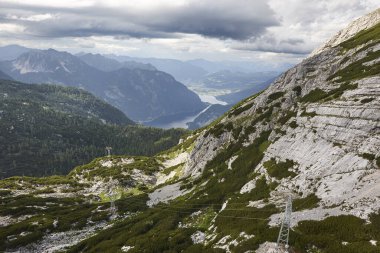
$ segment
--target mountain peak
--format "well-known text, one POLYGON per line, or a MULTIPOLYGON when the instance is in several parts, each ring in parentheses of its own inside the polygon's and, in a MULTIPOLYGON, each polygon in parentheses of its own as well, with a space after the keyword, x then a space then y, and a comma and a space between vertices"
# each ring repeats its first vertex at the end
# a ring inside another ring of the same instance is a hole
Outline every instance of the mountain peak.
POLYGON ((59 70, 70 73, 74 70, 69 67, 69 66, 74 63, 80 62, 80 60, 70 54, 66 52, 61 52, 50 48, 46 50, 33 50, 26 52, 22 54, 15 60, 12 63, 13 68, 12 71, 17 71, 21 74, 34 73, 50 73, 59 70))
POLYGON ((378 8, 378 9, 370 13, 355 20, 348 25, 348 26, 341 30, 327 42, 320 47, 313 51, 310 55, 311 56, 312 56, 316 55, 329 48, 330 48, 334 47, 347 40, 353 37, 358 33, 363 30, 373 27, 375 25, 380 22, 380 8, 378 8))

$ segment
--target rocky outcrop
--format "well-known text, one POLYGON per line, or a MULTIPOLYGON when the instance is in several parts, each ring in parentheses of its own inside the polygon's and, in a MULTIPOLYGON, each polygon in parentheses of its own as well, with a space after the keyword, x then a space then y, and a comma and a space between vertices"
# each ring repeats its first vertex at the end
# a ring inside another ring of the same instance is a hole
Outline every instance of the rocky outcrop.
POLYGON ((345 28, 340 31, 327 42, 312 52, 311 55, 312 56, 316 55, 327 49, 329 49, 337 46, 341 43, 351 38, 361 31, 369 28, 373 26, 378 23, 379 23, 380 19, 380 9, 378 9, 374 11, 362 17, 361 17, 354 21, 349 25, 345 28))
MULTIPOLYGON (((364 28, 370 27, 380 21, 380 9, 370 14, 352 23, 350 27, 342 31, 316 53, 282 75, 266 90, 255 98, 242 103, 239 107, 233 109, 228 116, 223 118, 219 124, 233 124, 234 129, 226 131, 218 137, 207 133, 213 130, 208 129, 199 135, 189 160, 185 167, 185 176, 199 177, 207 163, 231 143, 236 143, 238 138, 231 138, 233 131, 240 126, 243 127, 239 135, 243 135, 249 125, 253 122, 257 132, 252 133, 245 146, 251 143, 262 131, 272 130, 270 137, 271 144, 265 152, 262 162, 251 171, 265 175, 267 182, 277 181, 279 185, 271 194, 271 200, 275 203, 283 201, 282 196, 291 193, 297 198, 315 194, 320 200, 320 207, 314 211, 308 211, 308 215, 302 212, 296 215, 294 226, 302 219, 322 219, 329 215, 351 214, 366 219, 368 215, 380 209, 379 199, 380 195, 380 171, 374 160, 380 158, 380 75, 359 75, 344 82, 340 81, 337 74, 356 62, 363 62, 362 66, 373 66, 379 58, 366 62, 368 55, 379 50, 379 45, 371 41, 343 52, 338 44, 352 37, 364 28), (278 180, 268 175, 267 171, 263 164, 271 159, 282 161, 290 160, 294 162, 297 176, 278 180), (276 104, 268 120, 264 122, 254 121, 262 112, 276 104), (293 115, 283 123, 281 118, 289 112, 293 115), (249 108, 236 115, 232 113, 240 108, 249 108)), ((244 193, 253 189, 251 181, 247 180, 247 184, 240 190, 244 193)))

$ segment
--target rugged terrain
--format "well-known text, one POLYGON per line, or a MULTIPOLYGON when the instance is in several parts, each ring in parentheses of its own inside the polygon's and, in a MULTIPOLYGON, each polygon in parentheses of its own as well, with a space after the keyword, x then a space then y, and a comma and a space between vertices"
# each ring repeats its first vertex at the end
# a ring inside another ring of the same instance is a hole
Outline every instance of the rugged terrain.
POLYGON ((289 194, 293 199, 293 212, 291 222, 290 245, 293 252, 320 252, 329 253, 380 252, 380 127, 380 20, 372 21, 373 17, 379 17, 378 10, 349 26, 346 31, 354 30, 338 44, 324 48, 283 74, 266 90, 242 101, 213 123, 184 137, 177 146, 151 157, 114 156, 98 158, 89 164, 75 168, 67 177, 33 178, 12 178, 0 181, 2 192, 0 241, 0 249, 8 251, 24 251, 115 252, 270 252, 277 237, 284 203, 289 194), (367 26, 369 18, 373 26, 367 26))

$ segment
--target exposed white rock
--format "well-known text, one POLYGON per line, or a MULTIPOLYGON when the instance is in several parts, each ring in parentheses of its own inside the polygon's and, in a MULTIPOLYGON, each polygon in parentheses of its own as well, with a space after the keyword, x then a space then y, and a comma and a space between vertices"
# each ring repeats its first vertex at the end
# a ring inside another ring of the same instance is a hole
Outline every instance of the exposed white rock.
POLYGON ((135 162, 135 159, 133 158, 121 158, 121 161, 118 165, 120 164, 123 165, 131 164, 135 162))
MULTIPOLYGON (((329 216, 347 215, 351 213, 343 211, 338 207, 329 209, 325 209, 321 207, 310 210, 306 210, 292 213, 291 222, 291 227, 297 226, 298 222, 299 222, 303 220, 322 220, 329 216)), ((281 213, 279 214, 275 214, 270 217, 270 221, 269 224, 271 226, 278 226, 283 218, 283 214, 281 213)))
POLYGON ((169 201, 178 197, 186 194, 190 192, 190 190, 183 189, 182 191, 180 188, 180 183, 176 183, 171 185, 167 185, 157 189, 153 192, 149 194, 149 200, 147 201, 147 205, 151 207, 161 202, 166 203, 169 201))
POLYGON ((276 243, 270 242, 266 242, 262 244, 261 244, 257 250, 254 252, 259 253, 276 253, 278 252, 277 248, 276 243))
POLYGON ((195 233, 191 235, 191 238, 193 242, 193 244, 203 244, 205 240, 205 233, 204 233, 200 231, 196 231, 195 233))
POLYGON ((356 34, 362 30, 367 29, 380 22, 380 9, 378 9, 356 20, 351 23, 345 28, 340 31, 334 36, 326 43, 312 52, 311 55, 312 56, 316 55, 327 49, 338 45, 346 40, 351 38, 356 35, 356 34))
POLYGON ((248 193, 256 187, 256 179, 253 179, 249 181, 241 188, 240 193, 241 194, 248 193))
POLYGON ((239 156, 235 156, 231 157, 228 161, 228 165, 227 163, 228 166, 228 169, 231 170, 232 170, 232 164, 238 157, 239 156))
POLYGON ((36 64, 31 64, 28 59, 27 61, 23 62, 21 61, 17 61, 13 62, 12 67, 13 67, 12 71, 17 71, 21 74, 33 73, 44 72, 51 72, 53 71, 48 71, 44 66, 36 64))
POLYGON ((0 227, 8 226, 10 224, 14 223, 14 218, 13 220, 11 216, 0 216, 0 227))
POLYGON ((257 200, 259 201, 249 201, 249 204, 247 206, 249 207, 262 208, 268 204, 266 203, 262 200, 257 200))
POLYGON ((24 231, 22 232, 21 232, 19 236, 23 237, 32 233, 33 232, 24 231))
POLYGON ((107 227, 105 221, 91 226, 88 226, 80 230, 71 230, 63 232, 47 234, 37 243, 33 243, 28 245, 24 247, 19 248, 14 251, 10 251, 8 252, 23 252, 36 253, 43 252, 47 253, 60 252, 65 249, 69 247, 78 243, 94 234, 98 230, 107 227))
POLYGON ((202 214, 202 210, 198 210, 200 211, 197 211, 191 214, 190 217, 194 217, 198 216, 202 214))
POLYGON ((133 246, 124 246, 121 248, 122 252, 127 252, 135 247, 133 246))
POLYGON ((142 182, 146 185, 151 185, 155 184, 156 180, 155 176, 153 175, 148 175, 144 173, 144 171, 137 169, 133 169, 130 174, 130 175, 134 181, 138 182, 142 182))
POLYGON ((184 163, 186 162, 189 156, 190 155, 186 152, 182 152, 184 153, 181 153, 172 159, 166 160, 163 162, 163 166, 166 168, 167 168, 179 165, 179 164, 184 163))
POLYGON ((156 185, 160 185, 163 184, 172 179, 176 176, 177 172, 173 170, 174 171, 172 171, 167 175, 163 173, 158 173, 157 176, 157 180, 156 185))
POLYGON ((59 222, 58 219, 55 219, 53 222, 53 227, 56 228, 59 222))
POLYGON ((23 221, 24 220, 28 219, 34 216, 35 215, 24 215, 16 218, 14 218, 11 216, 0 216, 0 227, 4 227, 9 225, 12 224, 23 221))
POLYGON ((231 251, 230 247, 232 246, 236 246, 245 241, 250 239, 254 237, 254 235, 249 235, 244 232, 241 232, 237 238, 233 239, 232 238, 230 235, 228 235, 220 239, 214 246, 214 248, 219 248, 225 250, 225 252, 230 253, 231 253, 231 251))
POLYGON ((218 211, 221 212, 227 207, 228 201, 228 200, 224 202, 220 210, 218 211))
POLYGON ((226 143, 230 140, 231 133, 225 133, 220 136, 220 138, 216 138, 211 134, 205 137, 201 134, 197 139, 195 143, 195 146, 191 153, 188 161, 185 165, 184 170, 183 177, 191 176, 195 178, 201 175, 205 166, 206 166, 207 162, 214 158, 218 152, 223 146, 226 143))
POLYGON ((225 250, 225 252, 230 253, 228 241, 231 237, 232 236, 228 235, 222 238, 215 244, 214 248, 219 248, 225 250))
MULTIPOLYGON (((88 195, 92 194, 96 195, 100 195, 103 193, 112 191, 119 186, 119 183, 117 179, 111 179, 107 181, 104 181, 103 178, 99 177, 95 177, 94 180, 91 181, 91 185, 90 187, 85 189, 85 192, 83 192, 84 195, 88 195)), ((84 181, 85 183, 88 181, 84 181)))
POLYGON ((240 233, 239 236, 239 237, 245 239, 243 240, 248 240, 254 237, 254 235, 250 235, 246 233, 244 231, 240 233))
POLYGON ((104 160, 106 161, 101 161, 100 163, 102 167, 105 167, 110 168, 115 165, 113 164, 112 160, 104 160))
MULTIPOLYGON (((175 168, 177 169, 173 170, 168 174, 163 173, 161 172, 157 173, 156 177, 157 177, 156 185, 164 184, 165 183, 171 180, 176 178, 180 178, 183 174, 183 172, 182 168, 175 168)), ((165 168, 169 168, 184 164, 188 161, 189 157, 189 153, 187 152, 183 152, 178 154, 178 155, 171 159, 165 160, 162 164, 165 168)))

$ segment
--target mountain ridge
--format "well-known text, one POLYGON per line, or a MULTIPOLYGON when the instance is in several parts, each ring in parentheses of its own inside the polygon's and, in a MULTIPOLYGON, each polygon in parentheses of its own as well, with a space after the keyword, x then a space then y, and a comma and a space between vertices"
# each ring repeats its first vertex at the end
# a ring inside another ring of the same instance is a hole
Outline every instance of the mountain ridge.
POLYGON ((205 106, 194 92, 190 91, 182 84, 178 82, 167 73, 154 70, 120 68, 109 72, 102 71, 88 65, 77 57, 65 52, 60 52, 53 49, 47 50, 33 50, 22 54, 16 60, 0 62, 0 69, 15 79, 27 83, 51 83, 71 86, 83 88, 106 101, 124 112, 129 117, 136 121, 148 121, 162 116, 180 113, 185 113, 201 111, 205 106), (161 91, 166 89, 166 94, 161 91), (170 91, 166 88, 170 86, 170 91))
MULTIPOLYGON (((380 251, 380 212, 380 152, 379 126, 380 120, 380 78, 378 26, 375 25, 334 47, 325 50, 304 60, 278 77, 267 89, 240 102, 214 122, 183 137, 179 145, 151 157, 112 156, 99 158, 88 164, 76 167, 67 177, 49 178, 43 180, 15 178, 0 181, 0 188, 15 188, 24 197, 34 193, 36 199, 28 200, 44 207, 44 217, 38 216, 7 226, 3 238, 12 238, 0 245, 4 248, 23 250, 30 249, 34 250, 57 247, 68 252, 145 252, 249 252, 266 253, 277 249, 275 244, 281 224, 284 204, 289 196, 294 200, 289 240, 290 250, 303 253, 314 252, 338 253, 357 252, 374 253, 380 251), (78 231, 95 229, 106 224, 109 219, 118 221, 110 226, 74 241, 67 229, 78 231), (41 235, 31 231, 30 242, 14 233, 25 230, 35 221, 39 222, 40 231, 51 229, 51 233, 41 235), (63 210, 73 208, 68 217, 40 201, 41 196, 54 197, 53 205, 61 204, 63 210), (67 203, 74 196, 84 196, 78 200, 82 208, 82 212, 67 203), (61 229, 65 231, 59 244, 53 240, 61 229), (68 222, 76 216, 76 223, 68 228, 68 222), (59 217, 55 227, 53 226, 55 217, 59 217), (47 184, 55 186, 53 191, 47 184), (38 245, 31 243, 40 240, 38 245)), ((10 206, 2 205, 7 214, 22 207, 23 199, 11 202, 12 197, 4 197, 10 206)), ((11 217, 12 222, 19 216, 11 217)), ((27 215, 34 210, 26 210, 27 215)))
POLYGON ((342 43, 342 42, 347 40, 353 37, 358 33, 363 30, 365 30, 375 25, 380 22, 380 8, 376 10, 351 22, 347 27, 341 30, 328 41, 313 51, 309 56, 313 56, 320 53, 325 50, 329 48, 335 47, 342 43))
POLYGON ((109 58, 106 57, 100 54, 94 54, 88 53, 86 54, 82 54, 78 56, 79 58, 89 65, 103 71, 112 71, 120 69, 120 68, 137 69, 155 70, 157 69, 150 64, 139 63, 134 61, 128 61, 120 62, 116 60, 109 58))
MULTIPOLYGON (((328 252, 355 252, 355 244, 374 253, 379 247, 368 241, 379 239, 380 231, 374 234, 366 234, 367 241, 354 236, 340 239, 346 228, 341 224, 361 224, 378 219, 380 207, 377 203, 380 160, 379 153, 380 143, 378 138, 380 81, 376 61, 380 56, 376 48, 380 40, 366 41, 361 40, 362 33, 358 33, 358 37, 353 40, 356 44, 342 44, 309 58, 283 74, 266 90, 241 102, 218 120, 207 127, 197 131, 183 142, 190 142, 163 154, 168 171, 167 180, 184 179, 176 183, 163 186, 148 195, 153 207, 165 205, 167 212, 185 210, 201 220, 210 215, 214 218, 203 229, 196 218, 183 218, 184 214, 176 214, 182 225, 174 226, 165 234, 177 233, 190 240, 189 245, 161 244, 162 249, 190 249, 200 252, 207 252, 220 248, 228 252, 242 252, 253 249, 262 252, 271 247, 267 240, 275 242, 282 213, 276 208, 284 203, 287 195, 293 195, 295 209, 292 220, 293 233, 292 246, 300 251, 324 249, 328 252), (226 221, 223 216, 253 217, 247 213, 253 212, 256 216, 270 219, 267 227, 258 222, 251 228, 246 226, 245 221, 226 221), (316 235, 324 242, 318 243, 313 240, 316 235), (353 65, 359 69, 355 73, 350 72, 353 65), (339 232, 328 230, 331 226, 335 227, 339 232), (170 196, 166 191, 175 191, 170 196), (212 203, 219 203, 214 209, 212 203), (236 204, 242 211, 236 210, 236 204), (350 243, 342 244, 343 240, 350 243)), ((139 235, 139 241, 119 244, 108 244, 108 246, 129 245, 132 253, 146 248, 149 243, 143 235, 139 235)), ((111 229, 73 248, 88 247, 96 240, 102 240, 106 233, 113 233, 116 238, 121 234, 111 229)), ((170 219, 152 211, 151 217, 147 212, 145 219, 158 216, 169 223, 170 219)), ((158 222, 149 231, 153 232, 162 223, 158 222)), ((364 225, 355 226, 356 231, 363 231, 364 225)), ((134 226, 125 222, 126 227, 134 226)))

